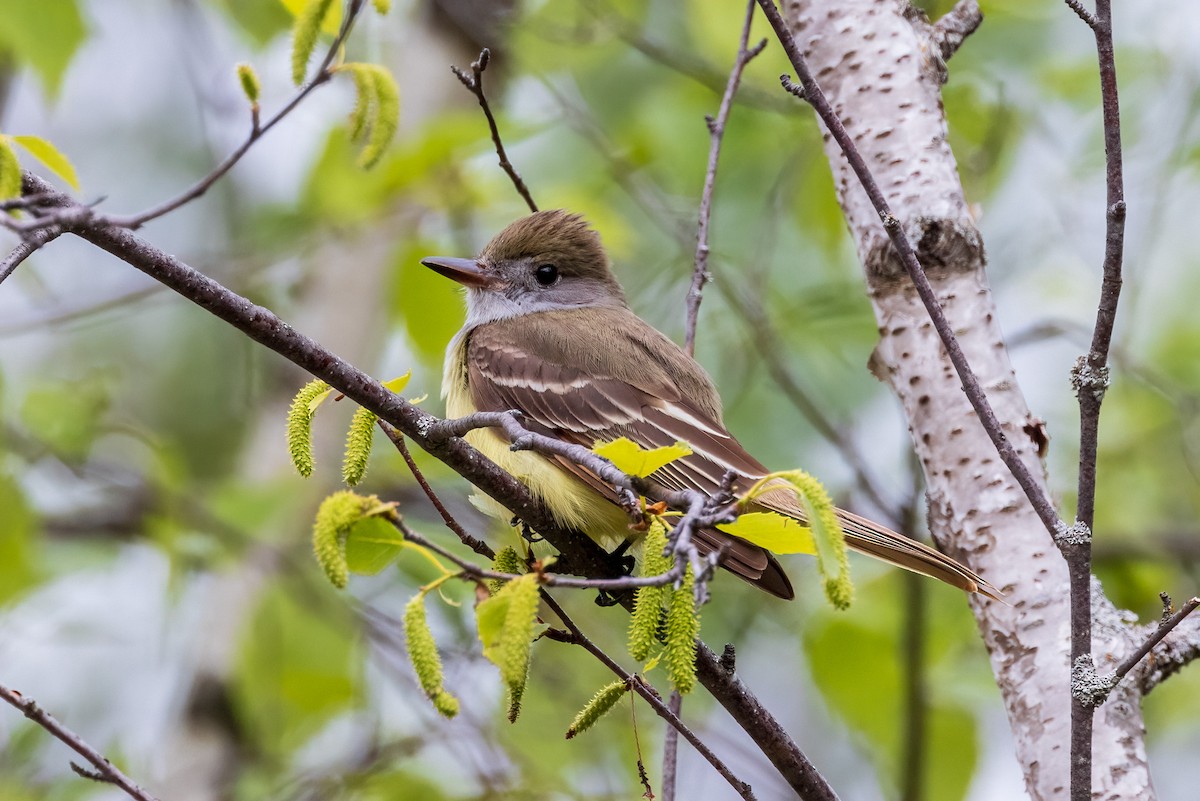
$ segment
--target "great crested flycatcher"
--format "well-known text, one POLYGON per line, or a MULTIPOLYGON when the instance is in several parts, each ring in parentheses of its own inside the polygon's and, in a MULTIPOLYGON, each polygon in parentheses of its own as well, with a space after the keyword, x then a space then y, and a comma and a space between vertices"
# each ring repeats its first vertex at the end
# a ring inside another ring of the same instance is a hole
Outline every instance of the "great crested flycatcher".
MULTIPOLYGON (((691 489, 713 494, 728 471, 736 472, 735 494, 769 472, 724 428, 719 394, 704 369, 673 342, 630 311, 597 235, 580 216, 557 210, 534 213, 511 224, 488 243, 477 259, 429 257, 421 263, 466 287, 467 319, 447 350, 442 391, 450 418, 482 411, 520 410, 529 429, 588 447, 623 436, 648 449, 684 441, 694 452, 653 472, 649 478, 670 490, 691 489)), ((562 525, 581 530, 608 548, 629 538, 628 517, 618 505, 616 491, 592 473, 567 459, 515 450, 492 428, 467 433, 469 442, 528 486, 562 525)), ((999 592, 971 570, 935 550, 849 512, 837 510, 850 548, 966 590, 996 598, 999 592)), ((763 548, 712 528, 696 532, 695 543, 702 554, 725 548, 722 566, 763 590, 786 600, 795 597, 791 583, 775 557, 763 548)), ((781 488, 756 497, 754 507, 805 522, 805 513, 790 490, 781 488)))

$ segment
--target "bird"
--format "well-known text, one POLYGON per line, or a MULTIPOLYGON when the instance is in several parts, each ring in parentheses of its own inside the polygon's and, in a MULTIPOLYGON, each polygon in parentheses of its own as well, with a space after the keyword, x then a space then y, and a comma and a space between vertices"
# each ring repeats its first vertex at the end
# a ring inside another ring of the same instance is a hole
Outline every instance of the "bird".
MULTIPOLYGON (((712 496, 732 471, 735 495, 771 472, 745 449, 724 424, 720 394, 704 368, 674 342, 631 310, 597 233, 582 216, 561 209, 540 211, 514 221, 488 242, 476 258, 426 257, 420 263, 466 288, 466 319, 447 347, 442 387, 448 418, 461 418, 477 412, 518 411, 527 429, 589 448, 624 436, 646 449, 684 442, 692 453, 652 472, 648 478, 667 490, 693 489, 712 496)), ((468 442, 527 486, 560 525, 584 532, 609 549, 630 540, 629 517, 616 490, 589 470, 563 457, 513 449, 501 431, 482 427, 465 434, 468 442)), ((835 510, 849 548, 964 590, 998 600, 1003 595, 975 572, 939 551, 846 510, 835 510)), ((776 556, 759 546, 711 527, 694 532, 693 541, 702 556, 720 551, 721 567, 779 599, 793 599, 795 589, 776 556)), ((806 525, 805 511, 792 491, 781 486, 751 499, 752 510, 776 512, 806 525)), ((496 503, 491 511, 498 516, 507 512, 496 503)))

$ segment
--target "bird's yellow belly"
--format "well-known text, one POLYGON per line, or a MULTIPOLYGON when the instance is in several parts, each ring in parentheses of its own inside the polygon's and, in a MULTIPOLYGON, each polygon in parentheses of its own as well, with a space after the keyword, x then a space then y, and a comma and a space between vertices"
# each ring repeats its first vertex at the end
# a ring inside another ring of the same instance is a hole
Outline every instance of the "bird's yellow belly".
MULTIPOLYGON (((620 508, 540 454, 528 450, 512 451, 508 442, 492 428, 482 428, 466 433, 465 439, 487 457, 519 480, 545 504, 560 525, 582 531, 607 549, 614 548, 632 533, 628 528, 628 518, 620 508)), ((458 351, 461 343, 448 354, 443 385, 447 418, 463 417, 477 412, 464 376, 457 367, 463 363, 458 351)), ((476 506, 489 515, 506 521, 513 513, 487 496, 478 493, 472 500, 476 506)))

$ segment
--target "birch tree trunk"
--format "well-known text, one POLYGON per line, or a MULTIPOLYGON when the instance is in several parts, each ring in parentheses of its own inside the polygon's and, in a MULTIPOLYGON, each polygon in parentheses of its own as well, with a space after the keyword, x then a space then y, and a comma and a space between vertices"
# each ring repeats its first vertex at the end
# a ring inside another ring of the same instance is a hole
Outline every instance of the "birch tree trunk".
MULTIPOLYGON (((878 216, 835 143, 826 134, 825 145, 842 206, 863 265, 880 333, 871 369, 894 389, 903 406, 927 482, 930 527, 944 551, 967 563, 1008 594, 1009 604, 970 599, 1002 695, 1030 797, 1040 800, 1067 799, 1070 723, 1068 582, 1065 562, 977 419, 922 304, 896 256, 878 216)), ((940 90, 946 74, 941 45, 943 30, 930 24, 904 0, 791 0, 783 7, 797 42, 912 241, 950 321, 1012 443, 1043 484, 1046 473, 1038 455, 1038 422, 1032 417, 1012 369, 986 277, 984 244, 968 209, 946 133, 940 90)), ((1150 799, 1154 797, 1143 742, 1144 730, 1138 689, 1122 688, 1097 712, 1094 737, 1094 798, 1150 799)), ((1097 666, 1103 671, 1128 648, 1130 632, 1100 591, 1095 592, 1097 666)))

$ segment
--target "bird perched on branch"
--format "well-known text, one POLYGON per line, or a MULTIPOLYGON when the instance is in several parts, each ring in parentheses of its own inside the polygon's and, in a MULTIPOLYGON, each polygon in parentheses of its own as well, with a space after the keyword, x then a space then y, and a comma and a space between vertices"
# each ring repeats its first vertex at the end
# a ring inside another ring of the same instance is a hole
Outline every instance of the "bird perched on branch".
MULTIPOLYGON (((520 411, 529 429, 588 447, 623 436, 648 449, 684 441, 693 452, 653 472, 649 478, 670 490, 694 489, 712 495, 730 470, 737 474, 735 494, 770 472, 740 445, 723 423, 720 396, 704 369, 678 346, 631 311, 595 231, 579 216, 557 210, 538 212, 512 223, 488 243, 477 259, 427 257, 421 263, 466 287, 467 319, 447 350, 443 388, 449 417, 463 417, 478 411, 520 411)), ((617 492, 589 470, 564 458, 513 450, 495 429, 478 429, 466 435, 471 444, 527 485, 563 526, 579 529, 609 547, 629 538, 628 515, 619 505, 617 492)), ((999 592, 974 572, 934 549, 849 512, 836 511, 849 547, 964 590, 998 598, 999 592)), ((713 528, 695 532, 694 541, 702 555, 725 548, 722 566, 752 584, 783 599, 795 597, 791 583, 774 555, 763 548, 713 528)), ((805 512, 792 491, 781 488, 755 497, 753 507, 805 522, 805 512)))

